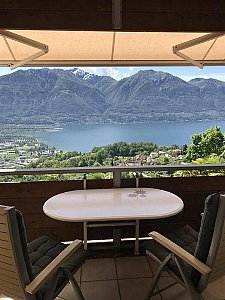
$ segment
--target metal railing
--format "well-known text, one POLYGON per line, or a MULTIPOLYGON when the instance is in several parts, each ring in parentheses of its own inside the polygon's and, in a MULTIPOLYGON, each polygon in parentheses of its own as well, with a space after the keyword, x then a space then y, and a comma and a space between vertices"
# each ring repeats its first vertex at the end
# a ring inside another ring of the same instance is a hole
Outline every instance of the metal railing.
POLYGON ((195 170, 199 171, 214 170, 225 170, 225 164, 203 164, 199 165, 195 164, 182 164, 180 165, 151 165, 145 166, 141 165, 131 166, 119 166, 97 167, 86 167, 54 168, 20 169, 0 169, 0 176, 37 175, 63 174, 72 174, 81 173, 85 174, 94 173, 113 173, 113 187, 120 187, 121 181, 121 173, 126 172, 143 172, 150 171, 148 172, 171 171, 188 171, 195 170))

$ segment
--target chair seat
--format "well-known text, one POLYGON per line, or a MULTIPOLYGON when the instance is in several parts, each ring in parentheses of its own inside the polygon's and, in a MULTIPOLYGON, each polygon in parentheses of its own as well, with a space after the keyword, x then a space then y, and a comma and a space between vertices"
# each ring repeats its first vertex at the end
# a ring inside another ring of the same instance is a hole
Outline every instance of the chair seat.
MULTIPOLYGON (((175 231, 166 235, 165 236, 172 241, 193 255, 197 244, 198 237, 198 233, 189 226, 187 225, 182 228, 175 231)), ((144 247, 161 261, 163 261, 170 253, 170 251, 155 241, 154 240, 150 240, 143 243, 144 247)), ((181 279, 183 279, 182 278, 176 264, 172 261, 171 260, 167 266, 172 271, 181 279)), ((191 272, 192 268, 187 264, 185 264, 187 272, 191 277, 191 272)))
MULTIPOLYGON (((28 243, 28 249, 32 266, 34 279, 54 258, 55 258, 68 246, 47 236, 42 236, 28 243)), ((68 268, 71 273, 75 273, 78 268, 83 264, 88 255, 88 251, 81 248, 76 251, 76 253, 71 256, 63 266, 68 268)), ((60 288, 68 283, 68 279, 63 272, 60 272, 60 275, 56 289, 60 288)), ((48 285, 48 280, 44 286, 39 290, 39 297, 41 300, 43 295, 44 295, 48 285)))

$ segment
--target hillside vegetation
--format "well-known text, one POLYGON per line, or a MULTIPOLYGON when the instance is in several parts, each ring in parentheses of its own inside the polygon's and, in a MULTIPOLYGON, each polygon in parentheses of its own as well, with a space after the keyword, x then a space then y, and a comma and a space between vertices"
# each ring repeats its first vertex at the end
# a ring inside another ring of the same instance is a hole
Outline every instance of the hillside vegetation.
MULTIPOLYGON (((192 137, 192 143, 189 145, 184 145, 180 148, 176 145, 160 147, 153 143, 149 142, 132 143, 118 142, 104 146, 98 147, 94 147, 89 153, 81 153, 74 151, 63 152, 56 149, 49 149, 47 145, 42 144, 38 145, 37 141, 33 140, 29 147, 26 147, 27 154, 25 154, 24 148, 21 148, 21 144, 27 144, 27 140, 14 142, 14 146, 18 146, 13 149, 12 144, 7 146, 10 150, 14 152, 13 157, 7 157, 7 163, 19 163, 19 168, 56 168, 79 167, 116 166, 159 165, 199 164, 225 164, 225 137, 220 128, 217 126, 207 130, 202 133, 195 133, 192 137), (22 149, 23 154, 20 153, 22 149), (22 167, 22 160, 24 163, 22 167)), ((35 176, 31 175, 21 176, 4 176, 1 181, 27 181, 50 180, 65 180, 82 178, 84 174, 62 174, 50 175, 39 175, 35 176)), ((150 177, 173 176, 189 176, 224 175, 224 171, 212 171, 175 171, 145 172, 138 175, 150 177)), ((88 178, 111 178, 111 173, 104 174, 94 173, 88 174, 88 178)), ((137 175, 134 172, 121 174, 124 177, 132 177, 137 175)))
MULTIPOLYGON (((146 142, 136 143, 117 142, 115 143, 100 147, 94 147, 89 153, 79 153, 76 151, 71 151, 64 153, 58 153, 53 157, 40 159, 28 167, 37 168, 76 167, 109 166, 124 166, 147 165, 166 165, 170 164, 175 165, 192 163, 193 164, 219 164, 225 162, 225 136, 221 131, 220 127, 215 126, 202 133, 195 133, 192 137, 192 143, 189 145, 184 145, 179 148, 176 144, 169 147, 159 146, 153 143, 146 142)), ((169 176, 192 175, 201 174, 201 172, 195 172, 191 171, 179 172, 175 171, 168 174, 169 176)), ((204 172, 204 176, 214 172, 204 172)), ((157 176, 157 173, 153 174, 147 174, 151 176, 157 176)))

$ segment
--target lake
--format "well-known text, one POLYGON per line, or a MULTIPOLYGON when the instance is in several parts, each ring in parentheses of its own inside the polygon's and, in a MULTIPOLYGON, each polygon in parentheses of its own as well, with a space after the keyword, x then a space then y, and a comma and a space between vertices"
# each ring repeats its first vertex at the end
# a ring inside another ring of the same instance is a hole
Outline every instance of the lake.
POLYGON ((225 130, 225 121, 206 121, 202 122, 182 122, 160 123, 149 123, 127 124, 112 124, 90 125, 72 125, 63 127, 62 130, 42 132, 38 133, 36 137, 51 147, 56 147, 57 149, 61 149, 65 151, 74 150, 81 152, 88 152, 95 146, 102 146, 119 141, 132 142, 153 142, 159 145, 169 146, 173 144, 180 146, 191 143, 191 136, 197 132, 202 132, 211 127, 217 125, 221 127, 223 133, 225 130))

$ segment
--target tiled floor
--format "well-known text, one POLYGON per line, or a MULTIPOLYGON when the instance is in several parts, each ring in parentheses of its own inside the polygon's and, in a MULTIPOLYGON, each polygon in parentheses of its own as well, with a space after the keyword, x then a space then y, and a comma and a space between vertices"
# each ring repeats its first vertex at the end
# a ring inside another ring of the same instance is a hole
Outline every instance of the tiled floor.
MULTIPOLYGON (((75 275, 86 300, 143 300, 154 273, 157 267, 156 263, 148 257, 142 256, 138 256, 136 257, 125 257, 96 259, 88 259, 80 270, 75 275)), ((203 294, 204 300, 225 300, 225 277, 222 277, 220 280, 209 285, 207 290, 203 294)), ((177 285, 152 298, 152 300, 186 300, 190 299, 183 287, 179 285, 177 285)), ((76 300, 71 287, 69 283, 56 300, 76 300)), ((166 272, 161 279, 158 286, 162 287, 173 280, 166 272)))
MULTIPOLYGON (((157 265, 151 258, 143 256, 138 256, 136 257, 125 257, 96 259, 90 259, 86 261, 76 278, 81 286, 82 291, 86 300, 143 300, 147 290, 151 282, 153 275, 157 268, 157 265)), ((205 300, 225 300, 225 276, 218 281, 210 285, 203 295, 205 300)), ((189 300, 190 298, 183 287, 177 284, 177 285, 162 293, 152 298, 152 300, 189 300)), ((57 300, 76 300, 72 295, 72 288, 68 285, 60 295, 57 300)), ((159 283, 160 288, 174 280, 166 273, 164 273, 159 283)))

